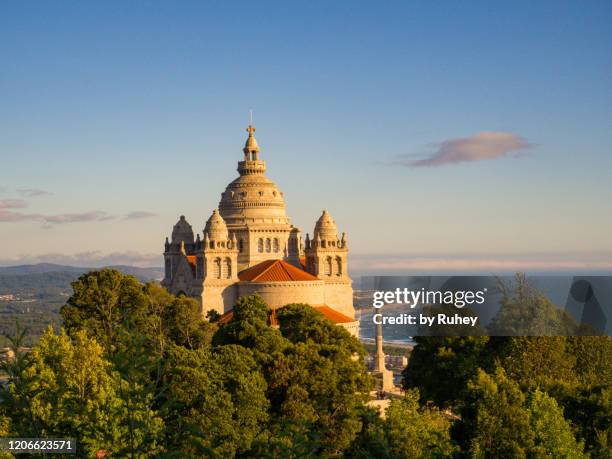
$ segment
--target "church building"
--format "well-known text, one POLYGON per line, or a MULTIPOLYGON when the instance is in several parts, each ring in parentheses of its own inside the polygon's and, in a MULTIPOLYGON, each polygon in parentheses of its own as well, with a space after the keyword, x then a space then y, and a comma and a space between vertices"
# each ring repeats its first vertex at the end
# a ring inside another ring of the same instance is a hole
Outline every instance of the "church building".
POLYGON ((238 162, 238 177, 230 183, 222 194, 218 208, 213 211, 202 232, 196 235, 183 215, 174 226, 170 239, 166 238, 164 251, 165 275, 162 283, 171 293, 188 295, 200 299, 203 314, 212 309, 227 317, 231 316, 231 309, 239 297, 258 293, 273 310, 291 303, 306 303, 318 310, 333 322, 346 328, 357 336, 358 329, 353 302, 352 282, 348 275, 347 264, 348 246, 345 232, 339 237, 336 224, 326 209, 316 222, 312 238, 307 233, 304 241, 300 229, 292 225, 286 213, 284 196, 273 181, 266 177, 266 162, 260 159, 260 149, 254 136, 255 128, 249 124, 243 160, 238 162))

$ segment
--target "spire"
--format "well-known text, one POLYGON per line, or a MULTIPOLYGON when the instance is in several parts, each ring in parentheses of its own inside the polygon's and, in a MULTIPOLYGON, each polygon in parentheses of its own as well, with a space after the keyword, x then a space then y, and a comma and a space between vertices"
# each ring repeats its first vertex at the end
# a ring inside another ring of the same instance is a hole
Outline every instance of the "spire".
POLYGON ((181 240, 180 248, 180 252, 182 255, 186 255, 186 253, 185 244, 183 240, 181 240))
POLYGON ((259 160, 259 152, 260 150, 257 142, 254 136, 255 127, 250 123, 246 130, 249 134, 246 142, 243 151, 245 155, 245 161, 253 160, 251 161, 259 160))

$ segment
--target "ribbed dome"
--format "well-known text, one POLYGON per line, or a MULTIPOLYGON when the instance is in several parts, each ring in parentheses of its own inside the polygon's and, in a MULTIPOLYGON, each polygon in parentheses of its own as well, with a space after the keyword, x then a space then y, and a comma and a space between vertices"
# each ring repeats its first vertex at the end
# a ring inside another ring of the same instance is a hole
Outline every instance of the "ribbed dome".
POLYGON ((194 244, 194 234, 191 225, 186 221, 185 216, 181 215, 179 220, 174 226, 172 232, 172 244, 180 244, 182 241, 188 244, 194 244))
POLYGON ((244 150, 246 158, 238 163, 238 171, 240 176, 231 182, 222 194, 218 210, 228 225, 239 225, 247 223, 274 224, 279 223, 288 225, 289 221, 286 215, 283 196, 276 184, 265 176, 266 166, 265 161, 259 160, 259 148, 253 134, 254 128, 249 126, 249 135, 244 150))
POLYGON ((321 216, 316 223, 314 233, 314 238, 320 237, 323 240, 337 240, 337 227, 335 222, 327 210, 323 210, 323 212, 321 216))
POLYGON ((215 209, 205 225, 204 232, 211 240, 218 241, 226 241, 229 239, 227 226, 224 220, 219 213, 218 209, 215 209))

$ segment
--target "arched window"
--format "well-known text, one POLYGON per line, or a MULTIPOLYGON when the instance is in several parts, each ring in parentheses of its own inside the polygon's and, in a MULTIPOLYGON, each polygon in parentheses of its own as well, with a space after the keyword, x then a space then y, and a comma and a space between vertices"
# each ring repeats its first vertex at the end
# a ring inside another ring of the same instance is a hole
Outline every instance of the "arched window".
POLYGON ((325 275, 330 276, 331 276, 332 270, 332 258, 328 256, 326 259, 325 264, 325 275))
POLYGON ((261 253, 264 251, 264 243, 262 238, 259 238, 258 241, 258 252, 261 253))
POLYGON ((342 260, 340 257, 336 257, 336 275, 338 276, 342 276, 342 260))
POLYGON ((226 258, 225 261, 225 268, 226 278, 229 279, 232 277, 232 271, 231 260, 230 258, 226 258))
POLYGON ((271 240, 270 238, 266 238, 266 252, 271 252, 271 240))
POLYGON ((280 249, 279 244, 279 240, 278 238, 274 238, 273 244, 273 248, 274 252, 279 252, 280 249))
POLYGON ((214 261, 214 277, 218 279, 221 279, 221 260, 220 258, 216 258, 214 261))
POLYGON ((242 238, 240 239, 239 240, 239 252, 241 252, 242 253, 244 249, 244 242, 242 238))

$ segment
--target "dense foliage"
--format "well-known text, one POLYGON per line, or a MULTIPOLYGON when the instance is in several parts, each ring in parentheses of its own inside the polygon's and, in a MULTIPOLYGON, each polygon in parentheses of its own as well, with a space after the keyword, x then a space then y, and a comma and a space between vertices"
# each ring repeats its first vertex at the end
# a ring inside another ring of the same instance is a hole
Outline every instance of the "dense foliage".
MULTIPOLYGON (((452 428, 453 438, 461 449, 460 457, 577 457, 612 458, 612 338, 605 336, 467 336, 416 337, 417 344, 403 373, 403 386, 407 389, 419 389, 421 405, 433 403, 459 415, 452 428)), ((500 316, 492 323, 499 333, 516 333, 520 330, 527 333, 567 334, 572 325, 565 313, 557 310, 551 302, 525 282, 520 275, 514 288, 505 292, 500 316), (538 319, 532 322, 522 321, 530 315, 538 319), (529 314, 519 313, 529 309, 529 314)))
MULTIPOLYGON (((369 404, 373 381, 365 370, 363 346, 343 328, 334 325, 308 305, 291 303, 275 312, 276 327, 270 326, 270 309, 259 296, 244 297, 235 304, 232 320, 220 326, 214 313, 205 320, 195 299, 172 295, 155 283, 141 284, 136 278, 108 269, 82 275, 72 286, 72 294, 62 309, 63 330, 48 329, 30 353, 19 351, 24 334, 13 339, 15 358, 1 364, 0 370, 9 381, 0 390, 0 436, 43 437, 75 437, 79 446, 78 457, 93 457, 102 450, 110 457, 296 458, 300 457, 359 458, 526 457, 603 458, 611 456, 611 404, 612 340, 607 337, 419 337, 404 374, 405 397, 392 401, 383 416, 369 404)), ((522 298, 534 301, 552 319, 543 298, 525 290, 505 300, 520 307, 522 298)))

